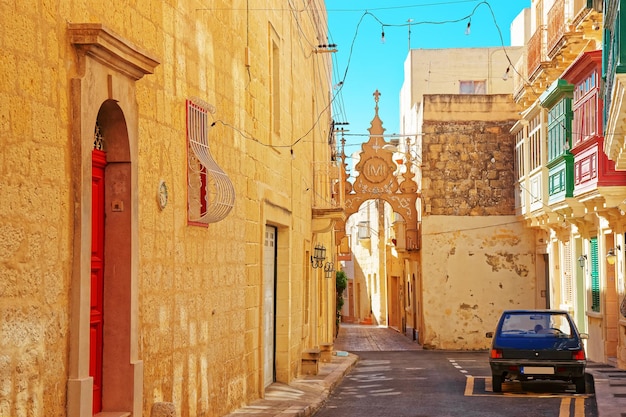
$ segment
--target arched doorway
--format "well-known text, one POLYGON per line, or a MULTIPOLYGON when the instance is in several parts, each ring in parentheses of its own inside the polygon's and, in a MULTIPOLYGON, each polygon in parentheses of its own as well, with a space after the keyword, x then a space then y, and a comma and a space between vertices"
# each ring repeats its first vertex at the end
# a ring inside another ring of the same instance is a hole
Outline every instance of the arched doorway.
POLYGON ((139 357, 138 292, 138 226, 137 187, 138 112, 135 94, 135 82, 146 74, 152 73, 158 63, 100 24, 68 24, 69 41, 76 49, 75 74, 70 83, 72 148, 72 169, 74 218, 73 233, 73 257, 70 312, 71 318, 67 410, 67 416, 84 416, 101 411, 142 416, 143 365, 139 357))

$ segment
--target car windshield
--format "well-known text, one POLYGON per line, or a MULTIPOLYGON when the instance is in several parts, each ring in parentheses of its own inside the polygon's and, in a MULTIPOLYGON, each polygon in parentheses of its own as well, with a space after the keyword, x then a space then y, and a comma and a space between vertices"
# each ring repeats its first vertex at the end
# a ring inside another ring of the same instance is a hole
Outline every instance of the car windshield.
POLYGON ((500 332, 502 336, 530 335, 538 337, 550 337, 569 338, 573 337, 573 332, 570 323, 566 314, 562 313, 531 313, 521 312, 519 313, 508 313, 504 315, 500 332))

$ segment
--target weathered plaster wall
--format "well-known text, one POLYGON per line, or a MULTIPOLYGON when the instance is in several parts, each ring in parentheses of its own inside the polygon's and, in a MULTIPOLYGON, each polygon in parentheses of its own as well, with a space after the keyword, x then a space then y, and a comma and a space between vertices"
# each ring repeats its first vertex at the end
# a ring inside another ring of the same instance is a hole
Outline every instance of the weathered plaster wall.
POLYGON ((502 310, 513 308, 534 308, 535 298, 535 273, 534 232, 527 229, 513 216, 428 216, 422 220, 422 277, 424 328, 423 346, 440 349, 483 349, 489 346, 490 340, 485 338, 485 332, 493 330, 502 310))

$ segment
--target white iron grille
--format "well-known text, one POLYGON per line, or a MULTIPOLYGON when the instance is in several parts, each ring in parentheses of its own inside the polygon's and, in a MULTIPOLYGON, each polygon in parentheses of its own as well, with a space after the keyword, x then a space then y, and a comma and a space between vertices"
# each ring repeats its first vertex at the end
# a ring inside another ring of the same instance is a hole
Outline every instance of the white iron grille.
MULTIPOLYGON (((196 217, 189 220, 204 223, 215 223, 225 218, 234 206, 235 196, 234 187, 231 181, 225 173, 217 164, 211 155, 208 143, 208 110, 192 101, 187 101, 187 134, 190 147, 202 168, 196 174, 206 175, 206 186, 205 193, 200 193, 205 200, 198 205, 203 208, 198 213, 196 217)), ((192 165, 190 160, 190 167, 193 171, 192 165)))

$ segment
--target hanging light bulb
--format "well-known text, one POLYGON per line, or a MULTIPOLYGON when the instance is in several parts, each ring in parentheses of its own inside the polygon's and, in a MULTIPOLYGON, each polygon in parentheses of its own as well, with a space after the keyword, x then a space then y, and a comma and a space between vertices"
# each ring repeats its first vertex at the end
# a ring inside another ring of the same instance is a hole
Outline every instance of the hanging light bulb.
POLYGON ((508 66, 505 72, 502 77, 502 79, 506 81, 509 78, 510 66, 508 66))
POLYGON ((384 27, 382 27, 381 42, 383 45, 385 42, 385 38, 384 27))
POLYGON ((468 22, 467 26, 465 30, 465 35, 470 35, 471 29, 470 31, 471 23, 471 18, 468 22))

